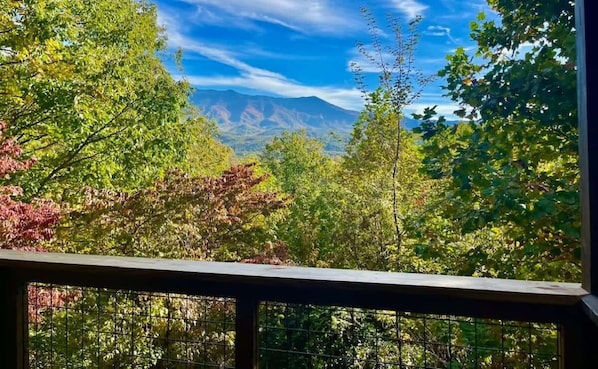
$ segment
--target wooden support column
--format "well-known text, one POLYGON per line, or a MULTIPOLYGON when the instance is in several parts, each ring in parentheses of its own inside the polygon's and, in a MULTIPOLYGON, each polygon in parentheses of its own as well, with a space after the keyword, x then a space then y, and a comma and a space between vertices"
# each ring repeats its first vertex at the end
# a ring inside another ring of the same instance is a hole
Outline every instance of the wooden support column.
POLYGON ((596 121, 598 114, 598 85, 596 79, 596 52, 590 52, 590 45, 596 44, 595 32, 590 32, 591 16, 596 14, 596 0, 575 0, 576 31, 577 35, 577 73, 580 165, 581 182, 580 195, 582 214, 581 236, 582 240, 582 287, 591 294, 583 299, 581 303, 581 311, 573 321, 564 326, 564 336, 562 340, 565 346, 564 357, 565 368, 598 368, 598 362, 598 306, 597 302, 598 290, 598 125, 596 121))
POLYGON ((596 0, 577 0, 576 5, 577 53, 579 137, 579 142, 581 181, 582 233, 582 257, 583 277, 582 284, 585 289, 593 294, 598 294, 598 125, 595 121, 595 117, 598 116, 598 102, 597 97, 598 87, 596 83, 596 52, 588 52, 592 44, 596 45, 595 32, 591 33, 589 29, 592 22, 591 15, 596 12, 596 0))
POLYGON ((1 366, 4 368, 26 369, 28 365, 27 343, 28 339, 27 302, 27 291, 26 284, 22 283, 15 279, 13 274, 9 268, 0 268, 0 343, 0 355, 2 362, 1 366))

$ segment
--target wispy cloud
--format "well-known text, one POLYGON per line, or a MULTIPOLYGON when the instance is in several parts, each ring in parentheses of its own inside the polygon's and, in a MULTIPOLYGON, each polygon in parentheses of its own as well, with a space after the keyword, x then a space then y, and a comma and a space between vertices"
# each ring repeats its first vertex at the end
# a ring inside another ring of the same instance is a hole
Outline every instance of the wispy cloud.
MULTIPOLYGON (((533 43, 527 41, 522 43, 515 49, 503 48, 500 53, 500 60, 519 60, 524 59, 527 54, 536 54, 540 52, 542 48, 546 46, 551 47, 553 43, 544 38, 534 41, 533 43)), ((569 60, 561 55, 558 49, 554 51, 556 52, 555 59, 562 64, 566 64, 569 60)))
POLYGON ((447 27, 435 25, 427 26, 427 30, 423 33, 426 35, 431 36, 436 36, 447 37, 450 41, 454 43, 458 43, 456 39, 451 35, 451 29, 447 27))
POLYGON ((421 3, 415 0, 393 0, 393 4, 395 8, 401 12, 410 19, 416 18, 418 16, 423 16, 424 12, 428 7, 428 6, 421 3))
MULTIPOLYGON (((250 20, 256 22, 264 22, 281 26, 298 32, 311 34, 313 33, 344 34, 349 30, 354 30, 361 26, 359 18, 344 5, 345 1, 335 0, 213 0, 180 0, 190 4, 197 6, 200 14, 204 12, 208 14, 213 13, 226 14, 228 19, 232 18, 250 20)), ((235 27, 237 23, 228 21, 226 27, 235 27)), ((201 16, 196 20, 201 21, 201 16)))
POLYGON ((200 87, 237 88, 242 85, 243 88, 260 91, 269 94, 286 97, 299 97, 316 96, 342 108, 354 110, 360 110, 363 106, 363 100, 360 92, 355 88, 343 88, 331 86, 309 86, 285 77, 279 78, 248 73, 241 73, 241 76, 197 76, 193 75, 189 76, 175 75, 175 78, 183 78, 193 85, 200 87))
POLYGON ((231 52, 224 48, 212 45, 207 45, 173 32, 169 34, 169 44, 175 48, 182 47, 185 51, 198 54, 208 59, 234 68, 242 72, 248 73, 252 75, 274 78, 284 78, 281 74, 273 72, 260 68, 256 67, 244 62, 231 52))
POLYGON ((447 104, 445 99, 442 104, 435 104, 431 103, 421 102, 408 106, 405 111, 410 117, 412 113, 423 114, 425 108, 430 108, 436 106, 435 110, 438 114, 438 116, 444 116, 448 120, 460 120, 460 118, 453 113, 460 108, 457 104, 447 104))
POLYGON ((417 102, 405 108, 405 112, 410 115, 413 113, 417 113, 421 114, 427 108, 436 107, 435 111, 449 120, 459 120, 459 118, 453 113, 460 108, 458 104, 452 102, 443 96, 441 92, 429 92, 427 93, 423 93, 417 102))
POLYGON ((247 43, 242 45, 236 45, 235 48, 237 49, 241 49, 244 56, 248 56, 260 58, 266 58, 272 60, 274 59, 279 60, 289 60, 293 61, 304 60, 315 60, 325 58, 328 56, 324 55, 293 54, 290 53, 278 52, 271 50, 265 49, 261 46, 257 44, 253 43, 247 43))
POLYGON ((275 95, 287 97, 294 97, 317 96, 331 103, 347 109, 360 110, 363 105, 361 93, 355 88, 346 88, 331 86, 310 86, 291 79, 279 73, 257 67, 241 60, 245 53, 238 53, 220 45, 206 44, 185 35, 180 32, 177 25, 172 17, 165 13, 160 13, 160 22, 167 28, 169 47, 174 48, 182 48, 185 52, 199 55, 208 59, 235 69, 238 75, 193 75, 189 76, 178 74, 173 77, 180 79, 186 79, 194 86, 209 87, 236 88, 243 85, 243 88, 256 90, 275 95))
POLYGON ((525 41, 521 44, 515 49, 503 48, 500 53, 500 59, 504 60, 515 59, 522 59, 526 53, 532 52, 534 49, 538 49, 541 45, 541 41, 536 41, 533 43, 525 41))
MULTIPOLYGON (((358 110, 363 109, 363 100, 361 92, 350 84, 329 85, 297 80, 259 62, 264 57, 268 59, 276 56, 276 50, 265 50, 258 45, 245 42, 240 43, 220 42, 213 39, 208 42, 195 36, 196 29, 186 21, 189 14, 182 15, 168 13, 168 9, 162 8, 159 11, 159 22, 166 27, 169 45, 171 49, 182 48, 187 56, 198 59, 209 60, 227 67, 219 68, 215 71, 198 72, 194 71, 190 73, 175 72, 174 77, 178 79, 185 79, 198 88, 235 89, 243 89, 274 96, 293 97, 317 96, 331 103, 347 109, 358 110)), ((438 97, 424 96, 415 104, 406 108, 406 112, 421 112, 426 106, 439 105, 438 110, 450 117, 456 106, 446 104, 446 99, 442 99, 438 97)), ((364 72, 371 73, 379 72, 374 63, 369 63, 359 53, 356 48, 351 48, 346 56, 360 64, 364 72)), ((382 56, 388 62, 393 62, 394 58, 389 52, 382 56)), ((221 0, 226 6, 229 2, 241 4, 240 0, 221 0)), ((184 0, 189 1, 210 3, 216 1, 210 0, 184 0)), ((255 0, 257 5, 271 2, 264 0, 255 0)), ((418 64, 427 64, 423 58, 418 64)), ((291 1, 283 1, 283 3, 296 3, 291 1)))
POLYGON ((266 49, 261 45, 252 42, 236 43, 227 47, 220 45, 217 47, 211 47, 207 44, 199 41, 199 38, 192 36, 192 33, 182 21, 176 16, 161 8, 158 13, 158 23, 166 29, 166 33, 169 45, 171 49, 176 49, 180 48, 186 51, 185 55, 185 59, 190 60, 198 60, 197 54, 201 55, 210 53, 217 54, 222 54, 221 57, 232 57, 237 58, 241 55, 245 57, 252 57, 285 60, 300 60, 317 59, 318 56, 284 53, 266 49))
POLYGON ((187 23, 199 26, 212 26, 228 28, 232 25, 237 29, 255 32, 262 32, 262 29, 254 22, 248 19, 227 13, 218 11, 218 9, 212 9, 208 7, 202 7, 198 6, 195 11, 186 15, 186 21, 187 23))

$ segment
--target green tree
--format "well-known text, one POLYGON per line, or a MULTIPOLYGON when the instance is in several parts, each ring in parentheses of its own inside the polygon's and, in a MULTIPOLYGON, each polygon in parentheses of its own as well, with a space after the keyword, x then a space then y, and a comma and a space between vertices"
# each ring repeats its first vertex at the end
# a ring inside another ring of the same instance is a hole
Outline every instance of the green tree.
POLYGON ((344 238, 349 249, 356 248, 351 254, 360 255, 363 264, 358 267, 371 269, 422 271, 413 258, 412 246, 414 234, 409 226, 412 221, 424 208, 435 187, 421 171, 422 156, 417 143, 417 136, 401 128, 399 156, 396 156, 396 142, 397 115, 392 102, 383 96, 389 94, 381 88, 370 95, 370 101, 368 106, 359 117, 342 163, 342 182, 350 195, 344 213, 347 233, 344 238))
POLYGON ((338 164, 324 154, 324 143, 316 139, 309 138, 304 130, 290 133, 285 131, 281 137, 277 137, 267 144, 260 158, 267 171, 273 175, 276 183, 284 193, 291 195, 292 201, 283 219, 276 224, 278 237, 288 244, 293 259, 304 265, 323 266, 338 265, 333 261, 338 250, 336 235, 340 220, 343 216, 341 210, 342 188, 337 181, 338 164))
POLYGON ((533 3, 492 0, 488 2, 501 17, 501 22, 489 21, 481 14, 471 25, 471 35, 479 47, 472 57, 461 48, 447 58, 449 63, 439 74, 447 79, 446 94, 463 107, 455 113, 470 121, 454 127, 448 127, 441 118, 433 122, 434 111, 429 109, 423 117, 422 132, 425 140, 427 170, 436 177, 450 179, 442 213, 465 233, 494 227, 504 234, 503 252, 499 253, 503 266, 497 275, 503 277, 574 281, 580 277, 579 248, 580 214, 578 192, 576 86, 574 12, 573 2, 562 0, 533 3))
POLYGON ((356 123, 343 164, 345 175, 353 184, 353 190, 356 196, 353 202, 364 204, 351 218, 360 220, 358 229, 362 229, 361 236, 367 239, 370 235, 378 235, 370 240, 372 246, 376 245, 376 269, 388 269, 392 263, 396 269, 401 267, 403 248, 406 239, 405 218, 413 209, 413 205, 421 201, 421 194, 427 192, 421 187, 423 179, 418 173, 417 149, 414 144, 415 140, 402 126, 402 121, 405 115, 405 108, 419 98, 423 89, 434 77, 423 74, 416 66, 415 53, 419 37, 418 28, 421 18, 416 18, 408 23, 407 28, 396 17, 388 16, 389 27, 393 36, 393 42, 387 45, 382 42, 377 22, 370 11, 364 8, 362 12, 368 24, 371 40, 371 48, 366 47, 364 43, 358 42, 358 49, 368 63, 379 69, 377 86, 372 92, 367 88, 366 77, 358 63, 352 63, 358 85, 362 92, 366 101, 364 110, 356 123), (391 228, 394 233, 390 243, 388 238, 391 228), (391 225, 387 221, 387 212, 391 214, 391 225))
POLYGON ((189 138, 185 133, 185 116, 182 109, 187 103, 188 86, 186 82, 175 82, 162 63, 166 42, 163 31, 156 23, 156 7, 143 0, 112 1, 108 0, 23 0, 0 2, 0 119, 8 124, 10 132, 21 146, 26 157, 37 156, 39 163, 19 179, 27 195, 46 194, 68 198, 71 190, 85 185, 133 189, 149 183, 173 163, 183 159, 189 138))
POLYGON ((216 122, 202 115, 194 109, 190 109, 187 122, 187 134, 192 138, 187 144, 185 161, 179 165, 185 172, 192 176, 218 176, 228 169, 236 163, 234 152, 231 148, 222 143, 218 138, 218 128, 216 122))

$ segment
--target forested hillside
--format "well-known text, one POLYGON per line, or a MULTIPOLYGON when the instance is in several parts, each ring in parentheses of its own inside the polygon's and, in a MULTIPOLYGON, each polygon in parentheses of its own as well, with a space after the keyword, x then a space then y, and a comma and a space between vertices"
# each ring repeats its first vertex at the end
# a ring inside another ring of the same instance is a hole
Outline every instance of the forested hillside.
MULTIPOLYGON (((146 0, 41 0, 0 2, 0 248, 77 253, 265 263, 555 281, 580 280, 580 211, 578 183, 575 41, 572 3, 565 0, 538 2, 488 0, 502 21, 487 21, 482 14, 471 22, 471 37, 477 44, 477 50, 456 49, 438 75, 444 82, 446 95, 462 107, 460 124, 449 124, 431 107, 417 117, 421 126, 412 132, 401 124, 407 108, 420 94, 419 84, 426 82, 412 56, 418 41, 418 20, 389 30, 396 48, 397 73, 389 73, 382 64, 380 84, 365 92, 365 105, 351 128, 346 151, 334 158, 325 153, 325 143, 300 130, 278 133, 259 153, 241 158, 220 140, 216 123, 200 114, 190 101, 191 87, 184 79, 176 81, 165 68, 165 60, 175 60, 166 47, 166 31, 157 24, 157 8, 146 0)), ((141 368, 153 368, 164 348, 159 340, 143 343, 139 350, 148 353, 146 361, 134 364, 141 368)), ((126 362, 115 341, 112 363, 126 362)), ((182 308, 163 304, 152 308, 180 312, 182 308)), ((156 327, 155 338, 171 329, 156 327)), ((322 313, 321 322, 329 325, 331 318, 322 313)), ((360 49, 375 56, 377 50, 360 49)), ((74 298, 80 303, 98 303, 74 298)), ((223 313, 214 307, 210 314, 223 313)))

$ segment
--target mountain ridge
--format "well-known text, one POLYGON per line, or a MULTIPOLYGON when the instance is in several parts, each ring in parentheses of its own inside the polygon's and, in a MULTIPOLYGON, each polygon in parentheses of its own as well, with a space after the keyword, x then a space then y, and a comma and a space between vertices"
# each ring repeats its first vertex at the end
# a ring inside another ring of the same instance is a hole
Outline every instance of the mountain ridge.
MULTIPOLYGON (((359 114, 358 111, 348 110, 330 103, 316 96, 311 96, 294 98, 259 95, 250 95, 231 90, 196 89, 190 100, 201 109, 204 114, 213 119, 218 123, 222 141, 233 148, 237 153, 242 154, 259 151, 273 138, 280 135, 285 131, 294 131, 305 129, 309 136, 323 140, 326 145, 326 151, 333 152, 342 152, 349 138, 359 114)), ((407 118, 406 123, 409 129, 417 121, 407 118)))

